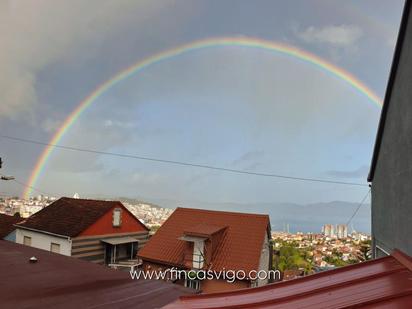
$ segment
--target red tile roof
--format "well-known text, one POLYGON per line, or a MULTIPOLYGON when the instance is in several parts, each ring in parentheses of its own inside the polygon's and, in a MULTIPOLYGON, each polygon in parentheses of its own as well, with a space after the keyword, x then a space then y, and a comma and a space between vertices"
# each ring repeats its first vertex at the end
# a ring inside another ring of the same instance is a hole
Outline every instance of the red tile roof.
POLYGON ((268 215, 240 213, 184 208, 177 208, 143 248, 139 251, 138 255, 145 260, 151 261, 184 268, 183 260, 185 241, 178 239, 187 232, 197 232, 201 234, 207 234, 214 233, 226 227, 224 236, 214 254, 210 265, 212 270, 220 271, 223 270, 243 270, 247 272, 251 270, 258 270, 259 262, 263 244, 266 235, 270 236, 270 224, 268 215))
POLYGON ((0 239, 2 239, 8 235, 14 230, 15 230, 14 224, 15 224, 23 220, 19 215, 13 216, 2 214, 0 214, 0 239))
POLYGON ((76 199, 63 197, 41 210, 34 214, 24 221, 18 224, 18 226, 47 232, 64 236, 73 237, 77 236, 87 228, 94 223, 107 212, 114 207, 120 207, 126 209, 121 202, 117 201, 92 200, 86 199, 76 199))
POLYGON ((396 249, 391 256, 377 259, 328 271, 289 281, 271 284, 261 287, 228 292, 205 294, 194 296, 182 296, 180 300, 165 307, 169 309, 178 308, 253 308, 280 308, 285 309, 304 308, 308 309, 329 308, 412 308, 412 259, 396 249))
POLYGON ((157 280, 132 280, 128 272, 109 269, 103 266, 79 259, 49 252, 47 251, 6 241, 0 241, 0 272, 1 276, 0 285, 0 308, 16 308, 158 308, 175 300, 181 295, 192 294, 190 290, 178 285, 157 280), (34 256, 38 259, 37 263, 29 263, 29 258, 34 256))

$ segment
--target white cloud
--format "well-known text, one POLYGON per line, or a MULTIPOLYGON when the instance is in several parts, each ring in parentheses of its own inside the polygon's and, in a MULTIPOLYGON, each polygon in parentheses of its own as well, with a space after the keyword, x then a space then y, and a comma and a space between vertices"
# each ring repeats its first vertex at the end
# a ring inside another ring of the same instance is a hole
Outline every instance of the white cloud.
MULTIPOLYGON (((149 19, 161 7, 168 5, 162 2, 125 0, 117 1, 100 0, 96 1, 57 1, 53 0, 35 1, 0 1, 0 36, 1 40, 0 57, 1 74, 0 79, 0 117, 15 118, 23 112, 31 113, 38 103, 38 95, 36 91, 37 75, 48 66, 59 61, 64 61, 66 56, 78 50, 79 46, 97 46, 110 34, 120 30, 131 21, 135 25, 149 19)), ((88 53, 91 57, 94 51, 88 48, 88 53)))
POLYGON ((363 35, 363 31, 358 27, 354 25, 341 25, 337 26, 333 25, 320 28, 311 26, 307 28, 302 32, 298 33, 298 37, 304 41, 308 43, 324 43, 329 44, 336 47, 349 47, 357 42, 363 35))
POLYGON ((115 127, 125 129, 132 129, 137 127, 137 123, 136 122, 124 121, 119 121, 108 119, 104 121, 104 126, 107 127, 115 127))

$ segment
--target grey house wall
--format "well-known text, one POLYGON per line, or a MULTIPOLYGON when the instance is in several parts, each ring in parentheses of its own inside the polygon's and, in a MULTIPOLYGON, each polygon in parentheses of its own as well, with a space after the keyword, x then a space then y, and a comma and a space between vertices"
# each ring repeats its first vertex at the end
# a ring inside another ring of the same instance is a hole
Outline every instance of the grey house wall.
POLYGON ((398 44, 401 44, 400 55, 390 96, 382 138, 374 173, 372 185, 372 231, 374 255, 378 257, 391 252, 395 247, 412 256, 412 21, 411 10, 407 14, 405 35, 402 40, 398 40, 398 44))

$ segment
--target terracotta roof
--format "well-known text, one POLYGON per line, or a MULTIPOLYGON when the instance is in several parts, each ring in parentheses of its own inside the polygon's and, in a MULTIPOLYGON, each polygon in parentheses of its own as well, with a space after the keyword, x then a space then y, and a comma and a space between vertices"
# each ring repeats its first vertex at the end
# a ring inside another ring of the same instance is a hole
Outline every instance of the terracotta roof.
POLYGON ((412 300, 412 259, 396 249, 392 255, 386 257, 319 273, 301 278, 250 289, 246 289, 228 292, 205 294, 194 296, 183 296, 177 301, 165 307, 169 309, 176 308, 259 308, 280 308, 285 309, 304 308, 308 309, 335 308, 411 308, 412 300))
POLYGON ((157 280, 132 280, 128 272, 110 269, 106 267, 75 258, 53 253, 43 250, 6 241, 0 241, 0 271, 2 280, 0 280, 0 308, 134 308, 158 308, 175 300, 181 295, 191 294, 191 291, 181 286, 157 280), (38 259, 37 263, 29 263, 29 258, 34 256, 38 259))
POLYGON ((177 239, 187 231, 207 233, 215 232, 225 227, 224 236, 214 254, 210 265, 212 270, 219 271, 225 269, 250 271, 258 269, 259 261, 264 239, 266 234, 270 235, 269 229, 270 225, 268 215, 253 214, 230 212, 185 208, 177 208, 172 214, 152 237, 146 245, 139 251, 138 255, 144 259, 169 265, 183 267, 182 258, 184 251, 185 241, 177 239))
POLYGON ((0 239, 2 239, 8 235, 14 230, 15 230, 14 224, 18 223, 18 222, 24 220, 19 216, 13 216, 2 214, 0 214, 0 239))
POLYGON ((77 199, 62 197, 40 211, 34 214, 24 221, 18 224, 18 226, 70 237, 75 237, 95 222, 107 212, 115 206, 124 208, 124 206, 118 201, 88 200, 90 199, 77 199))

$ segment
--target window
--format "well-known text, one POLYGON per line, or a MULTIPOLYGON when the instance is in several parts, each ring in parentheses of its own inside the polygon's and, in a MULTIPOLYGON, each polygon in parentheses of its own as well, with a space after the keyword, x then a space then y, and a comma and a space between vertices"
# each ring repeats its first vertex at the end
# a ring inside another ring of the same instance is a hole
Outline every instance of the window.
POLYGON ((194 280, 187 278, 185 281, 185 287, 191 288, 195 290, 200 290, 200 281, 198 280, 194 280))
POLYGON ((50 251, 56 253, 60 253, 60 244, 55 243, 51 243, 50 247, 50 251))
POLYGON ((31 246, 31 237, 25 236, 24 236, 23 240, 23 244, 29 246, 31 246))
POLYGON ((137 258, 137 254, 138 248, 139 245, 137 241, 135 242, 131 242, 133 243, 126 244, 126 253, 129 258, 132 259, 132 260, 137 258))
POLYGON ((121 225, 121 210, 120 208, 116 208, 115 210, 114 208, 113 215, 113 227, 120 227, 121 225))

